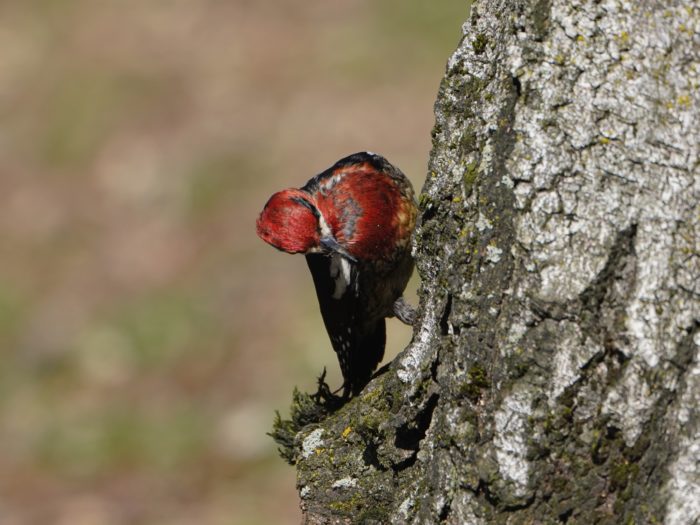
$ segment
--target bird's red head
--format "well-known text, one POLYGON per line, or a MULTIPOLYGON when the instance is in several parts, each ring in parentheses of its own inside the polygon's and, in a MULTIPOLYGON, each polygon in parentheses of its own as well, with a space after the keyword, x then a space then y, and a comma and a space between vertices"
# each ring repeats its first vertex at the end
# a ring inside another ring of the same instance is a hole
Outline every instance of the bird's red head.
POLYGON ((274 194, 267 202, 256 223, 258 236, 266 242, 278 249, 290 253, 307 253, 318 249, 320 241, 319 213, 311 196, 306 192, 296 189, 287 189, 274 194))

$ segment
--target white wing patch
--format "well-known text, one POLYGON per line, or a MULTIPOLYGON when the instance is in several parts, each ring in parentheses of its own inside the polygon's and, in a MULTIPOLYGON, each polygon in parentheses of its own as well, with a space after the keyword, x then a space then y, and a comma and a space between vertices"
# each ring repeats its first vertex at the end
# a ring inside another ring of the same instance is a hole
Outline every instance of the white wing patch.
POLYGON ((331 237, 332 233, 330 228, 322 214, 319 214, 319 224, 321 232, 321 237, 331 237))
POLYGON ((331 256, 330 273, 332 279, 333 277, 335 285, 334 292, 332 296, 335 299, 340 299, 344 294, 350 284, 351 272, 350 262, 342 256, 338 254, 331 256))

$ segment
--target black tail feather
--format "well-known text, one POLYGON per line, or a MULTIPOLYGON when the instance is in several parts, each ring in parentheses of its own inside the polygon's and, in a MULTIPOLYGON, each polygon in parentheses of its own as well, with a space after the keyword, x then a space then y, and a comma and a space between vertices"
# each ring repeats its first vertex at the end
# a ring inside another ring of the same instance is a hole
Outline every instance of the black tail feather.
POLYGON ((351 351, 347 369, 342 371, 345 381, 343 395, 347 398, 350 393, 354 396, 360 393, 370 380, 374 371, 383 358, 386 340, 386 326, 384 318, 376 321, 366 333, 360 334, 353 340, 354 347, 351 351))

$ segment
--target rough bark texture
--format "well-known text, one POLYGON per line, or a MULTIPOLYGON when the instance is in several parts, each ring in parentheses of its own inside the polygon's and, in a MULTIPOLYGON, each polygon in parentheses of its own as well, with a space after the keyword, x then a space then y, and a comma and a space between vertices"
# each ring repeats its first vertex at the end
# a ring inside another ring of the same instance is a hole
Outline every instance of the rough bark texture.
POLYGON ((307 523, 694 523, 700 520, 700 362, 699 132, 700 128, 700 7, 698 2, 648 1, 493 0, 475 3, 460 46, 450 59, 438 98, 430 172, 420 199, 422 217, 415 238, 416 263, 422 279, 420 316, 411 345, 357 398, 319 424, 308 425, 296 436, 298 485, 307 523))

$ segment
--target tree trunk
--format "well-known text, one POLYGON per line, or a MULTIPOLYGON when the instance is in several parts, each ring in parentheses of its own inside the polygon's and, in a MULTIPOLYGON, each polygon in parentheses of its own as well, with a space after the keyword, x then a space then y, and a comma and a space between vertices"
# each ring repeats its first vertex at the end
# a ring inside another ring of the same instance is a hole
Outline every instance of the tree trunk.
POLYGON ((417 267, 421 277, 420 314, 410 346, 356 398, 318 424, 307 425, 296 435, 295 456, 302 507, 307 523, 696 523, 700 518, 700 362, 699 132, 700 128, 700 3, 688 1, 493 0, 475 3, 461 43, 451 58, 438 96, 430 172, 420 197, 421 219, 414 238, 417 267))

